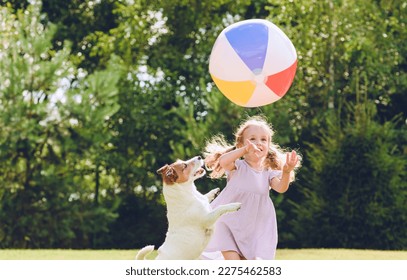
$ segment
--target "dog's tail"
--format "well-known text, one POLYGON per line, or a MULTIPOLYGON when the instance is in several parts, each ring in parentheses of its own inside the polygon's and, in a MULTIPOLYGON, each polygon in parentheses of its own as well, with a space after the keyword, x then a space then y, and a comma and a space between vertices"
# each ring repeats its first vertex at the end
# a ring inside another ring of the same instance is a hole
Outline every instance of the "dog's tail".
POLYGON ((146 246, 140 250, 138 252, 136 256, 136 260, 141 260, 146 259, 145 257, 154 250, 154 246, 153 245, 150 245, 146 246))

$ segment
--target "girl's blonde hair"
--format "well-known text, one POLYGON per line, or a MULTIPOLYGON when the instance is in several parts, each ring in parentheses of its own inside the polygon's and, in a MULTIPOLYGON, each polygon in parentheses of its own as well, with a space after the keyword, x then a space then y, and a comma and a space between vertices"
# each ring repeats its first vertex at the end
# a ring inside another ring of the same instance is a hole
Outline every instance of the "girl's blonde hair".
MULTIPOLYGON (((205 162, 207 168, 211 170, 210 177, 213 178, 220 178, 225 174, 225 170, 220 166, 219 161, 220 156, 237 148, 240 148, 244 146, 243 137, 243 133, 248 127, 253 125, 262 127, 266 130, 269 136, 270 145, 269 146, 269 151, 265 161, 265 167, 275 170, 281 170, 285 162, 286 158, 284 150, 274 143, 273 144, 272 139, 274 132, 271 125, 267 122, 265 118, 261 116, 252 116, 245 120, 238 128, 235 133, 235 144, 233 145, 228 144, 223 135, 217 135, 207 142, 204 152, 205 162)), ((297 169, 300 165, 300 159, 296 167, 297 169)), ((294 181, 294 176, 290 179, 294 181)))

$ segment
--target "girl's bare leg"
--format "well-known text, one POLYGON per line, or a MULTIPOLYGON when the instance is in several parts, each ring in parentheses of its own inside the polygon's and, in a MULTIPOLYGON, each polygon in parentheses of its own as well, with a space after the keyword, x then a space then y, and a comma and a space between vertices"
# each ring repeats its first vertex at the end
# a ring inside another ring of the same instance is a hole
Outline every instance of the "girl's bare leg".
POLYGON ((225 260, 245 260, 245 258, 240 256, 236 251, 222 251, 222 254, 225 260))

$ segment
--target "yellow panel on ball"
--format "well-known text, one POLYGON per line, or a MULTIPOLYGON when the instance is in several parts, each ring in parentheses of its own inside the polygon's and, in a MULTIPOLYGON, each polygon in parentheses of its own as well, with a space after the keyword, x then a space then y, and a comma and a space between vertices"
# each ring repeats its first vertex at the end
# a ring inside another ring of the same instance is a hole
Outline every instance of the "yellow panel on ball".
POLYGON ((212 75, 211 76, 220 91, 230 100, 240 106, 245 106, 251 97, 253 93, 256 86, 252 81, 227 81, 219 79, 212 75))

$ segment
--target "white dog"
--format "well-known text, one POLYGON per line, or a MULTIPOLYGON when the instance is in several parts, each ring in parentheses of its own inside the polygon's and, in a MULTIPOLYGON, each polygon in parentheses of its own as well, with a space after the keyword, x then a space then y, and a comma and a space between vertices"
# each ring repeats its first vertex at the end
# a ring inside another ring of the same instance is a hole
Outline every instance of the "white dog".
MULTIPOLYGON (((197 191, 194 181, 199 178, 205 175, 206 171, 202 168, 203 164, 201 157, 195 157, 187 161, 183 161, 179 160, 172 164, 164 166, 156 171, 163 176, 163 192, 167 207, 168 229, 164 243, 159 248, 156 260, 189 260, 198 259, 210 240, 213 230, 214 224, 219 217, 225 213, 237 211, 241 205, 240 203, 231 203, 226 205, 222 205, 213 210, 209 203, 219 191, 219 189, 215 189, 204 195, 197 191)), ((136 257, 137 260, 144 259, 147 254, 154 250, 154 246, 150 245, 143 248, 139 251, 136 257)))

